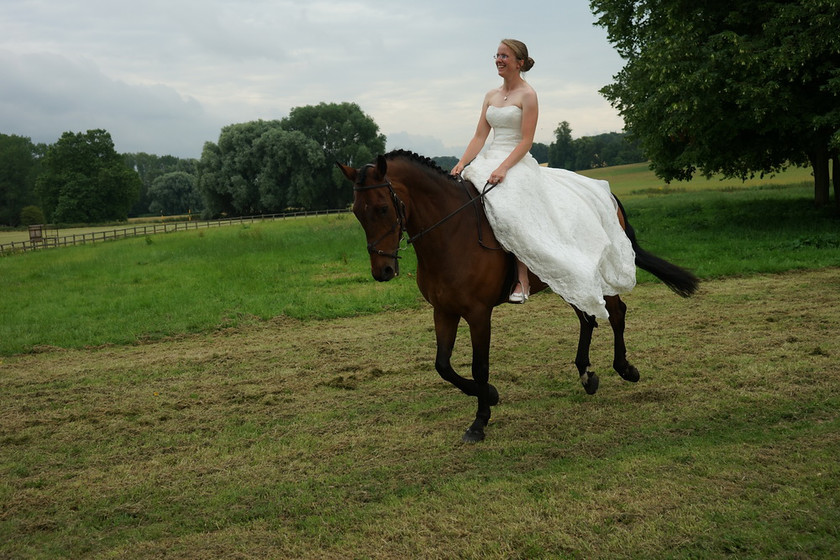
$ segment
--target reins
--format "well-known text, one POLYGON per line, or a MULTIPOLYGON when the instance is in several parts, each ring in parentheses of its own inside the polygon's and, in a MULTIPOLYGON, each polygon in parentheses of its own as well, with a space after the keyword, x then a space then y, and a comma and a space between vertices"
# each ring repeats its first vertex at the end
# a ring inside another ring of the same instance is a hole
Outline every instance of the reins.
POLYGON ((419 238, 438 227, 450 219, 470 205, 474 205, 478 224, 478 233, 480 246, 492 250, 501 250, 501 248, 487 247, 484 243, 480 223, 480 216, 478 208, 475 204, 478 200, 483 203, 484 196, 499 184, 492 184, 487 182, 477 198, 473 198, 461 176, 457 174, 457 180, 464 188, 470 200, 431 226, 421 231, 407 240, 407 244, 412 244, 419 238))
MULTIPOLYGON (((398 253, 402 248, 398 246, 394 253, 388 253, 375 246, 394 232, 398 231, 400 239, 405 231, 405 205, 394 189, 390 181, 386 177, 385 182, 371 185, 364 185, 358 184, 354 185, 354 191, 361 191, 387 187, 390 191, 391 199, 395 209, 397 219, 389 231, 385 233, 375 241, 368 244, 368 253, 394 258, 398 266, 400 257, 398 253)), ((503 250, 502 247, 488 247, 483 241, 479 209, 475 202, 483 202, 485 195, 498 185, 487 182, 477 198, 473 197, 461 176, 457 174, 456 179, 463 187, 470 200, 431 226, 424 229, 415 235, 407 239, 407 244, 412 244, 419 238, 440 226, 469 206, 473 205, 476 213, 479 245, 487 250, 503 250)), ((369 163, 365 168, 374 166, 369 163)))

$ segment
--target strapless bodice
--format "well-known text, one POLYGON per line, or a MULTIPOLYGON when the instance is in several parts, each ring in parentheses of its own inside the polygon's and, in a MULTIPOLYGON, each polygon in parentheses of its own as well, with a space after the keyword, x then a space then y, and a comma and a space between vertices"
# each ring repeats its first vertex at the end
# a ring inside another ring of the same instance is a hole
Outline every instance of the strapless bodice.
POLYGON ((522 109, 515 105, 499 107, 491 105, 487 108, 486 115, 487 121, 494 130, 494 135, 491 149, 507 149, 508 152, 520 142, 522 138, 521 130, 522 122, 522 109))

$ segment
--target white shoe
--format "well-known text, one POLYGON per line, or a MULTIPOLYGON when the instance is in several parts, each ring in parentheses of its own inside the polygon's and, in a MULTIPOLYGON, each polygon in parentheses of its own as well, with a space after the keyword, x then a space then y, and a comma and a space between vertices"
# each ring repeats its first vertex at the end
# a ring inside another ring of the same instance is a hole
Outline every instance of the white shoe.
MULTIPOLYGON (((525 303, 529 298, 528 290, 524 290, 520 291, 515 291, 509 295, 509 302, 518 304, 525 303)), ((515 284, 522 287, 520 281, 515 284)))

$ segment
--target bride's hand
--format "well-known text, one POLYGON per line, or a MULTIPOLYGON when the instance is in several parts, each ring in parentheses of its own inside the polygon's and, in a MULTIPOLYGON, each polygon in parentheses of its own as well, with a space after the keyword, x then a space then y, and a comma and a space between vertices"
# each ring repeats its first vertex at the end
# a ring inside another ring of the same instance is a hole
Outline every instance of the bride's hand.
POLYGON ((454 166, 450 172, 451 175, 460 175, 464 168, 465 167, 461 164, 459 163, 454 166))
POLYGON ((506 169, 498 168, 493 172, 488 180, 489 183, 495 185, 502 182, 506 176, 506 169))

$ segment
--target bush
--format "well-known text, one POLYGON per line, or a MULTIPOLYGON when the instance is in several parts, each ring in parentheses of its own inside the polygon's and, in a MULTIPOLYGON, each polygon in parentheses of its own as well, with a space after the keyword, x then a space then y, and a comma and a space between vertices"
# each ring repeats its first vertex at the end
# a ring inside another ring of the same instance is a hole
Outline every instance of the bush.
POLYGON ((41 208, 33 205, 22 208, 20 216, 20 224, 26 226, 45 223, 45 216, 41 208))

